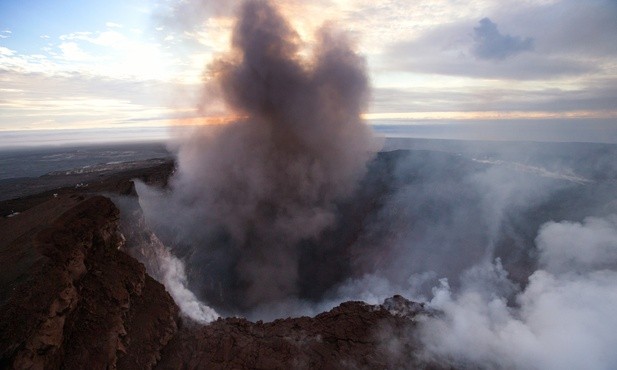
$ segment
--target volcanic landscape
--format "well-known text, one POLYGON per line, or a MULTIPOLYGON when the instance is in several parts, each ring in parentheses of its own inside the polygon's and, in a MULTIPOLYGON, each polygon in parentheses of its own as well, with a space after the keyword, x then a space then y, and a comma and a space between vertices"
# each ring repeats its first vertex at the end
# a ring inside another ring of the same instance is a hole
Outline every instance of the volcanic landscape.
MULTIPOLYGON (((617 319, 617 144, 462 141, 378 137, 362 118, 371 95, 365 60, 356 52, 352 39, 328 25, 319 31, 309 57, 297 34, 275 6, 265 1, 246 1, 238 13, 229 52, 206 66, 212 77, 203 88, 210 93, 201 104, 222 99, 234 118, 226 124, 193 128, 180 134, 162 155, 50 171, 44 175, 0 180, 0 368, 29 369, 448 369, 493 368, 552 369, 575 368, 609 369, 617 367, 617 319)), ((146 150, 136 144, 132 151, 146 150)))

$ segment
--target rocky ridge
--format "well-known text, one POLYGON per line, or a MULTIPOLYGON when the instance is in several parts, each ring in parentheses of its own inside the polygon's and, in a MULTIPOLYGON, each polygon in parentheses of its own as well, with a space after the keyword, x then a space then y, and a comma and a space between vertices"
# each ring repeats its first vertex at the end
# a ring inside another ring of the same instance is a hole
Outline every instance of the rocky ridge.
POLYGON ((125 242, 118 230, 119 211, 109 199, 100 196, 86 197, 75 206, 62 214, 48 227, 35 234, 25 247, 33 248, 45 260, 32 270, 21 284, 15 286, 0 310, 0 367, 23 369, 76 368, 135 368, 122 365, 135 364, 142 368, 149 368, 158 360, 158 353, 176 331, 178 309, 164 287, 146 274, 143 265, 117 249, 125 242))
MULTIPOLYGON (((394 315, 382 305, 370 305, 352 300, 314 317, 304 317, 281 319, 268 323, 248 321, 242 318, 232 318, 220 319, 206 326, 181 328, 163 351, 161 362, 157 365, 157 369, 371 369, 438 368, 423 361, 419 356, 419 346, 412 334, 415 324, 415 316, 394 315)), ((398 300, 405 300, 398 295, 398 300)))

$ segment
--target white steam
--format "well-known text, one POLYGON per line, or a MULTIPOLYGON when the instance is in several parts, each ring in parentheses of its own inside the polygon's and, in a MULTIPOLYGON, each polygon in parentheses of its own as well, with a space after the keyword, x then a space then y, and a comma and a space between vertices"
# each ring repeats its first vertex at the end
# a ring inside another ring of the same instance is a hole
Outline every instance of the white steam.
POLYGON ((606 218, 587 218, 584 223, 569 222, 565 221, 560 223, 550 222, 543 226, 536 241, 538 247, 542 252, 540 259, 546 271, 559 274, 590 271, 615 268, 617 260, 617 216, 610 216, 606 218))
POLYGON ((158 255, 158 262, 161 268, 161 281, 165 286, 174 300, 178 305, 182 313, 192 320, 202 324, 208 323, 220 318, 216 311, 203 303, 187 288, 187 281, 184 263, 179 259, 171 254, 168 248, 164 248, 158 255))
MULTIPOLYGON (((171 252, 170 248, 166 247, 155 234, 147 228, 139 231, 143 236, 140 242, 129 251, 132 255, 145 265, 148 273, 159 282, 163 284, 180 309, 181 313, 190 319, 202 324, 208 323, 219 318, 219 314, 212 308, 200 301, 188 287, 185 263, 171 252)), ((145 213, 151 212, 152 199, 163 197, 163 193, 147 186, 142 181, 134 180, 135 186, 140 195, 139 200, 141 208, 145 213)))
MULTIPOLYGON (((498 290, 486 289, 486 285, 475 285, 473 280, 465 283, 459 292, 453 293, 445 280, 435 292, 431 305, 443 311, 444 317, 426 319, 421 336, 429 356, 457 367, 539 369, 617 369, 617 318, 615 311, 617 304, 617 216, 603 218, 587 218, 583 223, 569 222, 549 222, 542 226, 536 240, 540 253, 541 268, 533 273, 526 288, 516 296, 516 307, 509 307, 505 296, 498 290)), ((507 278, 498 265, 485 268, 491 272, 496 283, 507 278)))

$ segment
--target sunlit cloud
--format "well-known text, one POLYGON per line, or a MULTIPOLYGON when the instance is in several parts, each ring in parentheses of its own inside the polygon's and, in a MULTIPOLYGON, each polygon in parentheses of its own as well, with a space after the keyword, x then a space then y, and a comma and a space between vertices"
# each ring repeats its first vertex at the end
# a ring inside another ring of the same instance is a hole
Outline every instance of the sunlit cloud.
POLYGON ((73 42, 64 42, 59 45, 59 49, 61 50, 62 54, 62 58, 68 61, 84 61, 91 60, 94 58, 89 55, 81 49, 77 43, 73 42))
POLYGON ((5 47, 0 46, 0 56, 11 56, 15 54, 15 51, 5 47))
POLYGON ((102 32, 98 32, 94 37, 92 32, 78 32, 60 36, 59 39, 62 40, 77 40, 86 41, 93 44, 107 47, 116 48, 121 48, 126 45, 129 41, 124 35, 119 32, 115 31, 106 31, 102 32))
MULTIPOLYGON (((300 57, 310 58, 317 31, 324 25, 344 31, 366 59, 373 91, 370 109, 365 115, 368 120, 423 121, 436 123, 446 120, 484 121, 503 120, 615 119, 614 103, 617 98, 617 46, 615 42, 617 6, 612 0, 600 0, 582 3, 577 0, 475 0, 464 2, 445 0, 421 0, 417 1, 321 0, 306 2, 295 0, 271 0, 276 2, 302 41, 300 57)), ((208 88, 208 64, 229 50, 235 10, 242 1, 208 2, 193 0, 158 0, 151 3, 132 3, 128 8, 141 16, 152 15, 148 22, 136 23, 106 15, 96 26, 60 27, 56 30, 32 27, 35 36, 28 48, 16 42, 17 29, 0 31, 0 83, 2 87, 0 129, 37 126, 58 127, 108 125, 118 122, 129 125, 156 120, 156 125, 180 118, 187 124, 197 124, 208 116, 225 121, 226 109, 216 97, 202 98, 208 88)))

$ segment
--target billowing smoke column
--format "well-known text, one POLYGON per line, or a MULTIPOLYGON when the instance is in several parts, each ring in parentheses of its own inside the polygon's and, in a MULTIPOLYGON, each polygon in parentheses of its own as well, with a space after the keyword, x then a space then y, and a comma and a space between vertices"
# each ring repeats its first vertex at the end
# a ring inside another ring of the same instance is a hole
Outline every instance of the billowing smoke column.
POLYGON ((370 131, 359 117, 367 105, 368 85, 363 58, 355 54, 346 38, 330 29, 320 31, 311 61, 300 57, 300 39, 272 5, 264 1, 248 1, 241 7, 239 20, 233 32, 232 51, 209 67, 225 102, 235 115, 243 118, 210 131, 197 132, 179 146, 178 169, 172 181, 172 198, 167 206, 177 224, 180 243, 185 245, 184 256, 190 259, 196 286, 222 307, 241 310, 295 296, 297 292, 300 243, 313 239, 333 225, 337 211, 335 202, 352 194, 370 156, 370 131))

